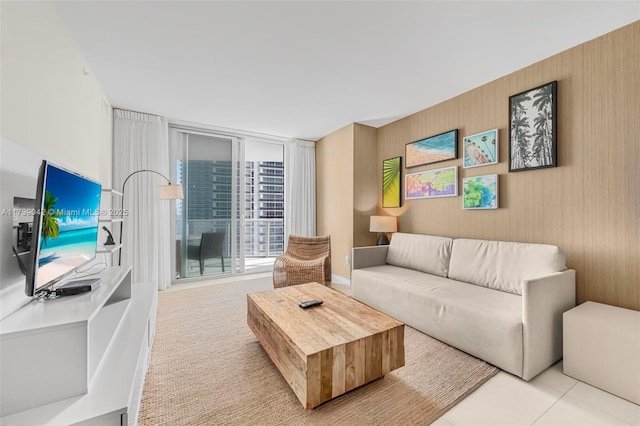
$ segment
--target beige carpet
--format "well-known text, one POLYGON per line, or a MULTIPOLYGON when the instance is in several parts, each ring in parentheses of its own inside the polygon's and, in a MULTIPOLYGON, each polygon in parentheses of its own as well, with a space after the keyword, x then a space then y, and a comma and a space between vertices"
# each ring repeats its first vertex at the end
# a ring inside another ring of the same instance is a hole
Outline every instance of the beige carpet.
POLYGON ((156 334, 142 399, 139 425, 393 425, 428 424, 436 419, 497 372, 496 368, 407 327, 405 334, 406 365, 381 379, 352 391, 310 411, 305 411, 286 382, 272 363, 246 324, 246 294, 271 289, 270 279, 263 278, 231 283, 160 293, 156 334))

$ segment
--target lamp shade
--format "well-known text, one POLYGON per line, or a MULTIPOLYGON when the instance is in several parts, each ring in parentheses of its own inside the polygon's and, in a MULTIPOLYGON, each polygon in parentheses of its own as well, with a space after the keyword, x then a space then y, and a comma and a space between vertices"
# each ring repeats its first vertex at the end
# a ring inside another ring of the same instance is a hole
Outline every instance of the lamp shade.
POLYGON ((370 216, 370 232, 397 232, 397 218, 394 216, 370 216))
POLYGON ((183 199, 184 197, 183 193, 183 189, 181 185, 175 185, 170 184, 166 185, 160 185, 158 188, 158 194, 160 199, 169 200, 183 199))

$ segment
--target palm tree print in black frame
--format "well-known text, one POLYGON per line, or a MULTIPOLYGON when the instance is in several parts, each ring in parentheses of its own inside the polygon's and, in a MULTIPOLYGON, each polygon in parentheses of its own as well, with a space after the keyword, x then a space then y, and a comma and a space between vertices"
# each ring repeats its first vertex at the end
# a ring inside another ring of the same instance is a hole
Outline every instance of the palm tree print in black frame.
POLYGON ((557 81, 553 81, 510 97, 509 154, 509 171, 512 172, 557 166, 557 145, 556 141, 557 127, 557 81))

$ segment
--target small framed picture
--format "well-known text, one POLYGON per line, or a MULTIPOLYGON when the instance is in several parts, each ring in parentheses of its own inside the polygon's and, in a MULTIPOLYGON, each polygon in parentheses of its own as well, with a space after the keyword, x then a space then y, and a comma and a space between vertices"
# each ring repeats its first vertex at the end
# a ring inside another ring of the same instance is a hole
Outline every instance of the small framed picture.
POLYGON ((407 168, 416 167, 422 165, 435 163, 458 158, 457 143, 457 129, 409 143, 405 145, 405 159, 407 168))
POLYGON ((509 142, 509 171, 512 172, 557 166, 557 80, 509 97, 510 109, 509 142))
POLYGON ((391 158, 383 161, 383 208, 388 208, 401 207, 401 169, 402 171, 401 162, 402 157, 397 157, 391 158))
POLYGON ((457 166, 409 174, 405 175, 405 199, 435 198, 440 197, 449 197, 458 195, 457 182, 457 166))
POLYGON ((491 130, 469 136, 463 137, 463 168, 470 168, 494 164, 498 164, 498 129, 491 130))
POLYGON ((496 174, 489 175, 463 178, 463 189, 462 193, 463 197, 463 209, 498 209, 498 175, 496 174))

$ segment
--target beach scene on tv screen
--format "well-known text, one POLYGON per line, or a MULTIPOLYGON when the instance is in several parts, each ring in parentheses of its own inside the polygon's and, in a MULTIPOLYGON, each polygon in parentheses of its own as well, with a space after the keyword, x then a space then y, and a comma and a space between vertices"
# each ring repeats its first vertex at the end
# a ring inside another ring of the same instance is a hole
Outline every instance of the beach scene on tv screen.
POLYGON ((40 250, 38 258, 37 287, 41 286, 94 258, 96 253, 101 186, 73 174, 49 165, 47 169, 42 208, 42 222, 40 236, 40 250))

